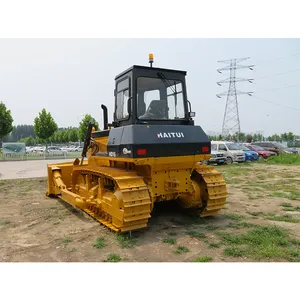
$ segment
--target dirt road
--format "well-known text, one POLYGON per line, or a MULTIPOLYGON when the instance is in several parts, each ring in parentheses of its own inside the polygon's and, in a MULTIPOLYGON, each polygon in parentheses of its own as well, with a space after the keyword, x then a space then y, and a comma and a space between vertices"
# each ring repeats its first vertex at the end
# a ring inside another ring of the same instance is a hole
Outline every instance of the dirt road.
POLYGON ((75 158, 71 159, 49 160, 42 160, 20 161, 0 161, 0 180, 9 179, 31 178, 44 177, 47 175, 47 164, 71 161, 75 158))

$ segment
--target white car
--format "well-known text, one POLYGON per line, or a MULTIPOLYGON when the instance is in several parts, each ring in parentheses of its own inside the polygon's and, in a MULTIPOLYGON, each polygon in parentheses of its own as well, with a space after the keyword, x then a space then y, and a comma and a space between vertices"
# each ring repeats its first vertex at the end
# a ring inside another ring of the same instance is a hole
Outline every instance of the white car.
POLYGON ((67 151, 60 148, 56 146, 49 146, 47 150, 48 155, 49 154, 64 155, 68 153, 67 151))
POLYGON ((68 148, 68 152, 75 152, 75 149, 78 147, 74 146, 72 146, 68 148))
POLYGON ((34 147, 26 147, 26 151, 25 149, 26 153, 32 153, 34 151, 33 148, 34 147))
POLYGON ((240 150, 240 148, 237 144, 232 142, 218 141, 211 141, 211 144, 214 150, 215 151, 222 152, 226 158, 227 164, 230 164, 234 162, 240 162, 238 163, 244 162, 246 161, 245 154, 243 150, 240 150))
POLYGON ((79 146, 74 148, 76 149, 73 151, 78 152, 82 152, 83 151, 83 147, 79 146))
POLYGON ((45 147, 41 147, 37 146, 35 148, 34 146, 32 150, 34 150, 31 152, 39 153, 43 153, 45 151, 45 147))

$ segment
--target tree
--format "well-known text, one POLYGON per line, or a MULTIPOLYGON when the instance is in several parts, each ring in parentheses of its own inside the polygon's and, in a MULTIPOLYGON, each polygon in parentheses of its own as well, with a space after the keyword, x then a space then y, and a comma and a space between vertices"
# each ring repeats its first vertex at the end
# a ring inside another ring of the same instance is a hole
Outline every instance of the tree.
POLYGON ((253 139, 252 135, 250 134, 248 134, 246 135, 247 143, 251 143, 253 139))
POLYGON ((85 137, 88 126, 90 121, 92 121, 94 122, 94 126, 97 131, 99 127, 99 125, 96 121, 91 115, 87 114, 86 114, 80 123, 79 130, 79 137, 81 141, 83 141, 85 137))
POLYGON ((280 140, 283 141, 287 141, 287 133, 282 133, 280 136, 280 140))
POLYGON ((268 137, 268 141, 275 141, 276 142, 281 141, 280 135, 276 134, 273 135, 268 137))
POLYGON ((43 108, 41 112, 40 111, 39 116, 34 119, 34 131, 37 137, 47 142, 49 138, 53 135, 58 128, 57 124, 56 123, 52 117, 50 113, 51 112, 47 113, 45 109, 43 108))
POLYGON ((73 142, 77 142, 78 140, 78 133, 76 128, 72 128, 68 133, 69 134, 68 138, 69 136, 69 141, 73 142))
POLYGON ((22 142, 25 143, 26 146, 33 146, 35 145, 35 141, 33 137, 32 136, 28 136, 30 137, 23 138, 19 140, 18 141, 18 142, 22 142))
POLYGON ((61 131, 61 142, 63 143, 67 143, 69 141, 69 137, 68 130, 66 129, 62 130, 61 131))
POLYGON ((287 141, 291 141, 290 142, 295 140, 295 136, 292 132, 288 132, 287 135, 287 141))
POLYGON ((11 111, 7 109, 4 103, 0 102, 0 138, 4 137, 5 136, 10 133, 13 129, 12 123, 14 121, 11 115, 11 111))
POLYGON ((34 133, 34 126, 32 125, 17 125, 16 127, 15 125, 11 133, 11 140, 13 141, 17 141, 17 140, 31 136, 34 138, 36 137, 34 133))
POLYGON ((26 145, 27 146, 34 146, 35 145, 35 141, 33 137, 31 136, 30 136, 26 138, 26 143, 25 141, 26 145))

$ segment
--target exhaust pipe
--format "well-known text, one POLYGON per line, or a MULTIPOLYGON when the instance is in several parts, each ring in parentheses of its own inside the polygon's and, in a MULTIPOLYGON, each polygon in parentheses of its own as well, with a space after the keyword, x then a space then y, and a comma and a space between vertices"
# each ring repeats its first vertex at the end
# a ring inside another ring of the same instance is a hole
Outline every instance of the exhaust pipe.
POLYGON ((103 125, 103 129, 106 130, 108 129, 108 117, 107 108, 106 106, 102 104, 101 107, 103 110, 103 120, 104 124, 103 125))

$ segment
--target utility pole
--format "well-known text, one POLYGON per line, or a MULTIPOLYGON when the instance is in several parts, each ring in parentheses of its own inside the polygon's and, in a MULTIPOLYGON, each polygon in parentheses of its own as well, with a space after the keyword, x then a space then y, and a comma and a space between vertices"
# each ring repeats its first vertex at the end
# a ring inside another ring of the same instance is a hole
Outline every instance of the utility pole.
POLYGON ((227 98, 224 115, 222 129, 222 136, 234 135, 235 133, 239 134, 241 130, 240 129, 240 123, 238 107, 237 95, 241 95, 246 94, 251 96, 253 92, 243 92, 236 90, 236 82, 240 82, 247 81, 252 84, 253 80, 254 79, 236 78, 236 69, 243 69, 248 68, 253 71, 253 65, 244 66, 239 64, 242 61, 249 59, 249 57, 245 58, 238 58, 227 60, 217 61, 220 63, 224 63, 229 64, 225 67, 217 70, 218 72, 230 70, 230 77, 224 80, 217 82, 220 86, 225 83, 229 83, 228 93, 227 91, 217 95, 218 98, 220 98, 227 95, 227 98))

